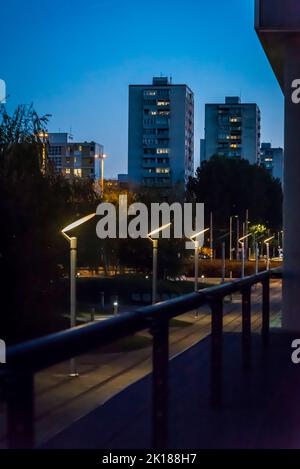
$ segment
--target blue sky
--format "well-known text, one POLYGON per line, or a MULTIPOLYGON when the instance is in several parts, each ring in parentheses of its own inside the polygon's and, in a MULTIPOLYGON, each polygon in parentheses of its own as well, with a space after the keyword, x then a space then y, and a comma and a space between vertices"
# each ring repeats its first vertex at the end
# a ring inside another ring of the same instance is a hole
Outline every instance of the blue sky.
POLYGON ((204 106, 206 102, 223 102, 225 95, 241 95, 243 102, 257 102, 262 112, 262 139, 283 146, 283 97, 254 31, 253 20, 253 0, 151 0, 84 0, 11 0, 1 4, 0 78, 6 81, 10 109, 21 103, 33 102, 38 112, 52 114, 49 126, 49 131, 72 131, 76 140, 93 140, 103 144, 110 157, 106 164, 106 176, 115 177, 118 172, 127 172, 128 84, 150 83, 153 75, 171 75, 174 83, 187 83, 195 93, 195 163, 199 162, 199 139, 203 136, 204 106))

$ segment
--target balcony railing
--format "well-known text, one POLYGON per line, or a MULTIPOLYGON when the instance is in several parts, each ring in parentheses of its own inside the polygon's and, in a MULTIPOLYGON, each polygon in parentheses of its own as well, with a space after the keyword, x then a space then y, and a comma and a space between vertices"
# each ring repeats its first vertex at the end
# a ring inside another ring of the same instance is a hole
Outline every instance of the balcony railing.
POLYGON ((78 327, 57 333, 8 348, 7 353, 7 364, 1 369, 0 380, 2 395, 7 405, 7 431, 9 448, 34 448, 34 373, 71 358, 87 352, 96 347, 108 344, 146 329, 150 329, 153 338, 152 415, 153 448, 166 448, 168 444, 168 378, 169 356, 169 320, 204 305, 208 305, 211 310, 211 406, 218 407, 222 405, 222 347, 223 325, 223 302, 225 297, 239 291, 242 296, 242 345, 243 363, 246 369, 249 365, 251 350, 251 287, 257 284, 262 284, 262 343, 267 347, 269 336, 270 306, 270 278, 281 276, 280 269, 272 269, 241 279, 208 288, 167 301, 135 310, 101 322, 78 327))

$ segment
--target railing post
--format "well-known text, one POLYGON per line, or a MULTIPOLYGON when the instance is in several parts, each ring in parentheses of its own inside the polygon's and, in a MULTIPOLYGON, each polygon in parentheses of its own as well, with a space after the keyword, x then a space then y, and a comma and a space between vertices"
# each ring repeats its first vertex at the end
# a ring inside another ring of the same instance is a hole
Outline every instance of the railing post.
POLYGON ((210 301, 211 315, 211 404, 213 408, 218 408, 222 406, 223 382, 222 356, 223 348, 223 299, 220 297, 214 298, 210 301))
POLYGON ((7 406, 7 422, 8 446, 10 449, 23 448, 34 448, 34 379, 32 374, 28 373, 21 373, 15 370, 14 374, 10 374, 7 379, 5 387, 5 391, 7 406))
POLYGON ((263 343, 266 347, 267 346, 269 342, 269 338, 270 316, 270 278, 268 277, 262 281, 262 337, 263 343))
POLYGON ((242 348, 243 366, 245 369, 249 369, 251 365, 251 286, 247 286, 242 289, 242 348))
POLYGON ((153 352, 152 393, 152 427, 153 449, 164 449, 168 447, 168 377, 169 355, 169 327, 168 320, 157 320, 152 323, 151 331, 153 338, 153 352))

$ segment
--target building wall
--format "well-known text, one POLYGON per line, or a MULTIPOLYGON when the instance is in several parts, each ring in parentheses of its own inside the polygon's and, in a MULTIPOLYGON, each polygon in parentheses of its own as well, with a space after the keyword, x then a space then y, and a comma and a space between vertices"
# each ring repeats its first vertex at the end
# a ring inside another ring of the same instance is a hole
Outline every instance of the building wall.
POLYGON ((268 171, 274 178, 278 178, 281 182, 283 184, 284 159, 283 150, 282 148, 273 148, 270 143, 262 143, 261 150, 261 165, 265 167, 268 171))
POLYGON ((61 174, 68 179, 72 180, 75 178, 83 178, 97 180, 100 178, 100 162, 103 155, 103 146, 94 142, 73 142, 71 136, 66 133, 49 133, 48 140, 48 158, 54 165, 56 172, 61 174))
POLYGON ((259 162, 260 148, 260 110, 256 104, 241 103, 239 98, 235 97, 226 97, 224 104, 206 104, 205 109, 205 141, 201 146, 201 160, 207 160, 216 155, 235 158, 240 158, 247 159, 251 164, 255 164, 259 162))
POLYGON ((169 187, 176 184, 184 185, 190 175, 193 175, 194 167, 194 105, 193 92, 185 85, 171 85, 166 78, 154 79, 152 85, 129 85, 129 92, 128 171, 129 183, 163 187, 169 187))

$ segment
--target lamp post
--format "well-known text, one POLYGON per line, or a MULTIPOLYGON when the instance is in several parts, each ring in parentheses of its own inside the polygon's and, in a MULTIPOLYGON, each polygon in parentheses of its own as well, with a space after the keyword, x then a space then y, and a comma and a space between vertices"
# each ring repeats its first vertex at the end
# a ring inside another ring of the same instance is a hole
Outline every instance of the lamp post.
POLYGON ((238 219, 238 215, 232 215, 234 216, 230 216, 230 221, 229 238, 229 258, 230 262, 232 260, 233 244, 233 218, 234 218, 238 219))
POLYGON ((270 237, 265 240, 264 242, 266 245, 266 253, 267 263, 267 267, 266 265, 267 269, 265 270, 269 270, 270 268, 270 241, 274 239, 275 236, 274 235, 270 237))
POLYGON ((153 258, 152 277, 152 304, 156 304, 157 292, 157 267, 158 245, 158 239, 153 239, 152 236, 171 226, 171 222, 167 224, 162 226, 156 229, 149 233, 148 233, 147 237, 151 240, 153 247, 153 258))
POLYGON ((249 233, 249 234, 242 237, 243 238, 238 239, 238 243, 240 243, 242 248, 242 266, 241 277, 244 278, 245 274, 245 241, 250 235, 251 237, 251 233, 249 233))
POLYGON ((258 274, 259 268, 259 247, 257 242, 255 242, 255 274, 258 274))
POLYGON ((105 157, 106 159, 108 155, 106 154, 102 154, 101 159, 101 192, 103 196, 104 192, 104 163, 105 157))
POLYGON ((238 261, 239 257, 239 218, 240 217, 236 216, 236 258, 238 261))
POLYGON ((213 212, 210 212, 210 257, 212 261, 214 257, 213 246, 213 212))
POLYGON ((44 131, 41 131, 39 134, 39 138, 41 139, 42 143, 42 172, 45 173, 46 171, 46 144, 48 140, 48 133, 44 131))
POLYGON ((201 235, 211 229, 209 228, 205 228, 207 229, 202 230, 194 235, 190 237, 190 239, 194 244, 194 273, 195 277, 194 282, 194 290, 195 292, 198 291, 198 278, 199 260, 198 256, 199 250, 199 241, 197 238, 201 235))
MULTIPOLYGON (((70 327, 72 328, 76 326, 76 274, 77 252, 77 237, 70 237, 67 233, 82 224, 93 218, 97 214, 93 213, 72 223, 61 230, 62 235, 69 241, 70 245, 70 327)), ((76 371, 75 363, 75 359, 72 357, 70 364, 70 376, 74 377, 79 375, 76 371)))

